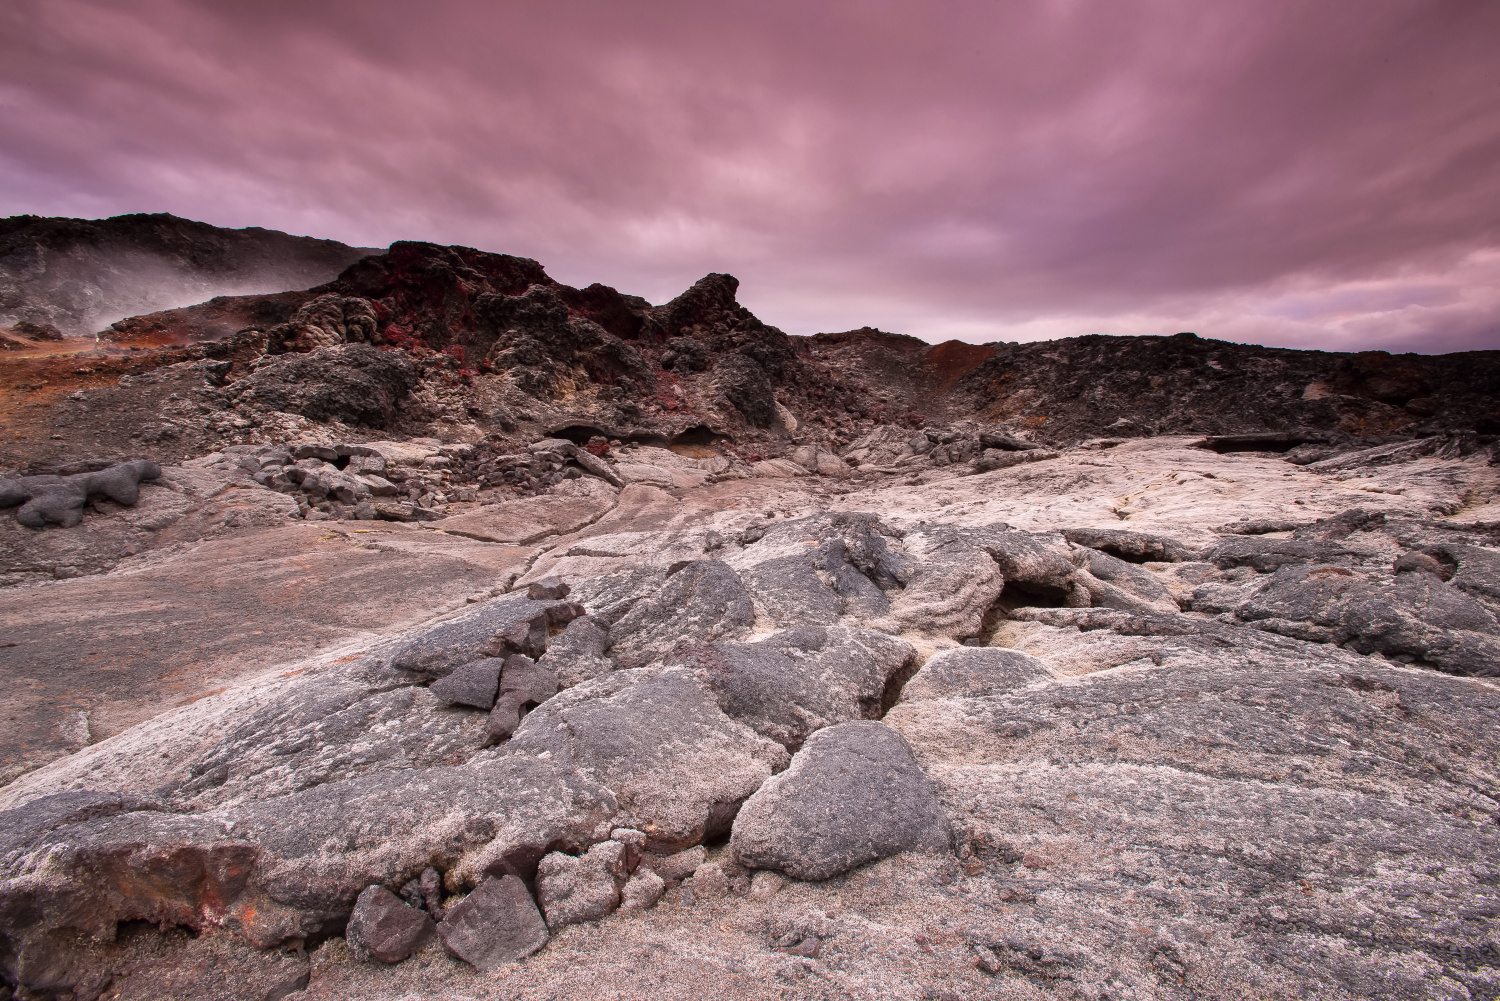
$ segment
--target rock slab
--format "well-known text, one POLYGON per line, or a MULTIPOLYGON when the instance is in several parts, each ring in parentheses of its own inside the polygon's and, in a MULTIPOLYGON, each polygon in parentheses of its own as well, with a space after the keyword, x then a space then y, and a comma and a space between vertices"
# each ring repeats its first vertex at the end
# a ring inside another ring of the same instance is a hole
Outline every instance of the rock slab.
POLYGON ((449 953, 484 972, 492 972, 535 953, 547 943, 549 935, 545 922, 522 881, 515 876, 507 875, 497 879, 488 879, 482 882, 462 901, 453 908, 438 927, 438 932, 445 948, 449 953))

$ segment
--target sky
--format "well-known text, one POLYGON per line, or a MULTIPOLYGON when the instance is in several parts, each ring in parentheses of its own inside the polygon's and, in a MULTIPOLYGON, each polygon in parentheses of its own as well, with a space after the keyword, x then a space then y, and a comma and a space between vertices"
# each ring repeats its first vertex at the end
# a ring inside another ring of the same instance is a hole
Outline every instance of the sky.
POLYGON ((1500 347, 1500 5, 1492 0, 1215 0, 1073 0, 728 2, 280 0, 5 0, 0 5, 0 213, 94 217, 159 210, 228 227, 256 225, 371 247, 411 238, 534 257, 569 285, 599 281, 662 303, 711 270, 736 274, 743 304, 793 335, 874 326, 939 342, 1196 331, 1202 336, 1291 347, 1436 352, 1500 347))

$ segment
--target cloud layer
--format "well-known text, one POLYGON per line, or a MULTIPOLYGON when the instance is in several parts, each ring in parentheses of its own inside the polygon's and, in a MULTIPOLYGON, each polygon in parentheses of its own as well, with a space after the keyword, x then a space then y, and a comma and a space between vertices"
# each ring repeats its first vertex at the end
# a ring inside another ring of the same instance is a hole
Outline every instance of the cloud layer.
POLYGON ((533 256, 566 282, 603 281, 661 302, 710 269, 738 274, 745 303, 794 334, 870 324, 931 339, 1014 340, 1091 333, 1197 333, 1286 346, 1438 352, 1500 344, 1500 5, 1477 0, 1347 4, 1263 1, 1191 5, 1152 0, 937 3, 525 3, 280 2, 17 0, 0 12, 0 212, 93 216, 163 210, 227 226, 260 225, 368 245, 418 238, 533 256))

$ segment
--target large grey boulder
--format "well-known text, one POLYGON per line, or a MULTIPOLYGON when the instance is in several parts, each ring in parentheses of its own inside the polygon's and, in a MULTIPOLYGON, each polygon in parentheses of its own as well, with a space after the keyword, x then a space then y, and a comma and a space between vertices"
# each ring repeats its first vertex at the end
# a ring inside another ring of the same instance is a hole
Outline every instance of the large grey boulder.
POLYGON ((761 531, 758 538, 731 561, 746 582, 761 613, 781 626, 832 625, 846 616, 868 620, 885 614, 890 609, 886 591, 905 585, 910 576, 910 562, 904 553, 893 551, 873 514, 837 513, 779 523, 761 531))
POLYGON ((901 690, 902 702, 950 698, 981 698, 995 695, 1053 676, 1043 662, 1021 651, 1001 648, 960 647, 941 651, 933 655, 901 690))
POLYGON ((1078 578, 1082 588, 1088 592, 1091 606, 1117 609, 1142 614, 1175 614, 1180 609, 1163 584, 1148 570, 1105 553, 1085 547, 1075 550, 1073 556, 1080 569, 1087 572, 1078 578))
POLYGON ((485 739, 486 745, 497 743, 509 737, 514 731, 526 713, 558 692, 559 683, 556 675, 548 666, 539 664, 522 654, 513 654, 505 660, 499 681, 499 692, 488 720, 485 739))
POLYGON ((452 908, 438 927, 438 932, 446 951, 484 972, 492 972, 532 954, 544 946, 550 938, 546 924, 522 881, 513 875, 481 882, 467 897, 452 908))
POLYGON ((871 720, 839 724, 814 733, 783 773, 774 777, 747 801, 734 822, 731 842, 736 858, 747 867, 779 870, 800 880, 824 880, 862 864, 907 851, 942 852, 951 849, 951 826, 931 783, 918 764, 904 738, 883 723, 871 720))
POLYGON ((162 474, 159 464, 143 459, 120 463, 98 470, 67 475, 43 475, 0 479, 0 508, 19 506, 15 516, 20 524, 33 528, 43 528, 48 521, 67 528, 78 525, 82 519, 82 509, 90 497, 104 497, 126 506, 134 506, 139 496, 139 483, 144 480, 156 480, 162 474))
POLYGON ((501 670, 505 661, 500 658, 481 658, 458 667, 447 675, 435 681, 429 688, 432 694, 450 705, 458 705, 487 710, 494 706, 500 681, 501 670))
POLYGON ((562 632, 550 640, 547 650, 539 663, 553 671, 562 687, 571 687, 613 671, 617 665, 605 655, 610 636, 608 624, 602 617, 585 615, 571 621, 562 632))
POLYGON ((1183 562, 1193 557, 1196 551, 1184 543, 1172 537, 1150 533, 1135 532, 1118 529, 1066 528, 1060 532, 1069 542, 1104 552, 1123 560, 1135 563, 1150 562, 1183 562))
POLYGON ((590 776, 613 791, 621 807, 614 825, 647 831, 649 850, 658 853, 680 850, 726 830, 739 804, 788 761, 785 749, 724 714, 707 688, 687 669, 621 671, 561 692, 527 716, 507 745, 513 753, 546 754, 548 760, 590 776))
POLYGON ((683 652, 675 662, 694 670, 711 687, 723 712, 792 750, 799 748, 810 733, 822 727, 851 720, 878 718, 885 707, 887 692, 904 668, 913 663, 917 652, 909 643, 880 633, 853 628, 812 626, 783 632, 756 643, 724 643, 700 645, 683 652))
POLYGON ((967 542, 983 550, 1000 570, 1006 585, 1023 591, 1046 604, 1061 604, 1076 592, 1075 577, 1076 568, 1068 557, 1066 544, 1056 536, 1048 537, 1011 529, 1003 525, 965 530, 962 535, 967 542))
POLYGON ((1235 536, 1222 539, 1200 553, 1199 558, 1223 570, 1241 567, 1249 567, 1261 573, 1271 573, 1285 566, 1348 561, 1358 556, 1357 552, 1335 542, 1292 539, 1235 536))
POLYGON ((746 631, 754 622, 753 606, 744 585, 734 571, 722 561, 704 560, 689 563, 669 575, 659 588, 634 604, 610 629, 612 644, 609 653, 622 668, 640 667, 668 653, 684 642, 730 639, 746 631))

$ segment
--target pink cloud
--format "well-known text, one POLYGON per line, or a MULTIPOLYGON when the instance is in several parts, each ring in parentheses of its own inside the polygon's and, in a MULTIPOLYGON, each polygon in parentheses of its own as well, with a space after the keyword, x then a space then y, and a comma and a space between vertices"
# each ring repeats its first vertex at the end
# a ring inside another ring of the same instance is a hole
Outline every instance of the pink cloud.
POLYGON ((20 0, 0 17, 0 212, 94 215, 164 210, 224 225, 263 225, 369 245, 410 237, 536 256, 563 281, 604 281, 661 302, 710 269, 737 273, 747 305, 792 333, 875 324, 937 340, 1178 331, 1273 343, 1434 351, 1500 344, 1500 301, 1486 291, 1500 239, 1500 86, 1493 68, 1500 6, 1460 1, 1366 5, 1109 3, 603 4, 210 3, 20 0))

